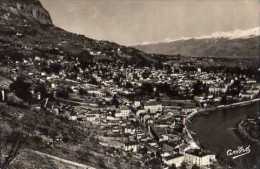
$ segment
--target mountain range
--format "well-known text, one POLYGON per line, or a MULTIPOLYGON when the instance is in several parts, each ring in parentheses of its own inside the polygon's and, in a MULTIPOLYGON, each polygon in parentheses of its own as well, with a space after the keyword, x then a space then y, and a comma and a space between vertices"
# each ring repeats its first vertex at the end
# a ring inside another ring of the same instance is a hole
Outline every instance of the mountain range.
POLYGON ((194 38, 188 37, 182 38, 175 40, 169 40, 161 42, 143 43, 139 45, 135 45, 134 47, 148 53, 162 54, 169 55, 174 55, 179 54, 184 56, 201 57, 210 57, 233 58, 250 58, 250 59, 259 57, 260 52, 259 50, 260 44, 259 46, 260 34, 260 27, 250 29, 246 30, 237 30, 229 32, 217 32, 210 35, 205 36, 193 37, 194 38))

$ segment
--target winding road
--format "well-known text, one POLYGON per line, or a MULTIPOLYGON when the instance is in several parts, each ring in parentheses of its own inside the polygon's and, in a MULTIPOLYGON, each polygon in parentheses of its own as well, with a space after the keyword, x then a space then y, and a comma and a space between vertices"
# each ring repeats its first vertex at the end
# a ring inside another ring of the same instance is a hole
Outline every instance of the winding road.
POLYGON ((48 154, 37 151, 31 150, 29 150, 33 153, 40 156, 48 158, 61 163, 71 166, 75 167, 79 169, 96 169, 96 168, 83 164, 68 160, 55 156, 48 154))

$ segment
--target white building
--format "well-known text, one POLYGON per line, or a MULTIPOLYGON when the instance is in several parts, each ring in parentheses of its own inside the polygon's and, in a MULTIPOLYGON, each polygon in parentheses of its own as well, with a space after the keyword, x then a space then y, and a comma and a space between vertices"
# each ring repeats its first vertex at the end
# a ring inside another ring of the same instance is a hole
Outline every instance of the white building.
POLYGON ((197 111, 197 107, 196 109, 195 105, 183 105, 182 109, 180 110, 183 112, 187 114, 188 113, 196 112, 197 111))
POLYGON ((1 90, 1 101, 5 101, 5 90, 1 90))
POLYGON ((144 106, 144 108, 146 111, 150 111, 150 113, 155 113, 159 111, 162 111, 163 109, 163 108, 162 104, 161 104, 154 102, 152 102, 148 103, 150 102, 146 103, 144 106))
POLYGON ((92 95, 100 97, 104 97, 105 95, 105 94, 98 90, 88 90, 87 93, 92 95))
POLYGON ((128 107, 122 107, 119 112, 117 112, 115 113, 115 117, 119 117, 124 118, 128 117, 130 115, 131 111, 128 107))
POLYGON ((180 167, 182 163, 183 163, 185 159, 184 155, 178 154, 174 155, 172 155, 164 157, 163 156, 163 161, 166 165, 171 166, 174 164, 176 167, 180 167))
POLYGON ((252 99, 257 95, 250 93, 239 93, 239 97, 246 99, 252 99))
POLYGON ((191 165, 204 166, 210 166, 214 161, 215 163, 216 159, 215 155, 210 155, 204 154, 200 155, 195 153, 186 153, 182 154, 178 154, 163 156, 163 161, 166 165, 171 166, 174 164, 176 167, 180 167, 183 162, 187 163, 191 165))
POLYGON ((185 153, 185 162, 193 165, 202 166, 207 166, 211 165, 215 160, 216 162, 216 158, 215 155, 201 154, 194 153, 190 152, 192 153, 185 153))
POLYGON ((137 152, 138 148, 138 143, 132 142, 128 142, 130 143, 125 143, 124 148, 125 151, 137 152))
POLYGON ((92 122, 98 121, 97 120, 99 119, 99 115, 95 114, 88 114, 86 115, 85 116, 86 120, 92 122))
POLYGON ((226 93, 228 88, 226 87, 216 87, 212 86, 210 87, 209 88, 209 93, 213 94, 220 93, 226 93))
POLYGON ((135 101, 134 103, 134 107, 138 107, 141 106, 141 102, 139 101, 135 101))
POLYGON ((130 112, 125 110, 121 110, 120 112, 116 112, 115 115, 115 117, 121 118, 125 118, 129 116, 130 112))

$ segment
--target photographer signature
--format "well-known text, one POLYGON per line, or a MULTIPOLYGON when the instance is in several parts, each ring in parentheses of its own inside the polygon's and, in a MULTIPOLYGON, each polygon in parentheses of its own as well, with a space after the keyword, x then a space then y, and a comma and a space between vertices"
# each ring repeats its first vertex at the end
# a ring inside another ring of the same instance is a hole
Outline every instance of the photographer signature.
POLYGON ((232 159, 235 159, 251 153, 251 149, 250 145, 246 146, 240 146, 233 150, 234 149, 228 149, 226 153, 228 157, 232 157, 232 159))

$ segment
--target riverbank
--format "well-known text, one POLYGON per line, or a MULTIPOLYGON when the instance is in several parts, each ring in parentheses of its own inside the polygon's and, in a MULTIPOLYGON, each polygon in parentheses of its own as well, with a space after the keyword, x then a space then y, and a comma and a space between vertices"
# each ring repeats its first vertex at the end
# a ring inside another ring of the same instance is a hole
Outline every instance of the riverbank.
POLYGON ((246 129, 244 125, 246 124, 246 121, 242 120, 238 125, 238 130, 237 130, 239 134, 240 135, 246 139, 247 139, 252 142, 260 145, 260 140, 257 139, 251 136, 246 129))
POLYGON ((207 113, 209 112, 223 110, 230 109, 234 108, 247 106, 251 104, 253 104, 260 101, 260 98, 257 98, 252 100, 239 102, 227 105, 220 105, 216 107, 201 109, 188 115, 185 119, 187 121, 191 121, 191 120, 195 115, 203 113, 207 113))
POLYGON ((199 114, 202 114, 212 112, 224 110, 231 109, 239 107, 242 107, 250 105, 260 101, 260 98, 257 98, 252 100, 240 102, 227 105, 220 105, 216 107, 201 109, 197 111, 195 111, 188 115, 184 120, 185 126, 184 128, 188 138, 192 145, 196 145, 193 147, 200 148, 200 147, 196 142, 192 135, 191 131, 188 127, 188 123, 192 121, 192 118, 199 114))
POLYGON ((225 165, 223 160, 227 159, 226 151, 230 149, 236 149, 237 147, 251 145, 252 149, 251 148, 252 152, 244 157, 242 157, 232 161, 236 167, 238 169, 254 168, 259 161, 257 158, 260 154, 259 149, 259 145, 254 144, 248 140, 242 137, 237 131, 237 125, 243 120, 247 119, 247 117, 255 114, 257 109, 257 104, 260 100, 259 98, 253 100, 241 102, 229 105, 221 106, 216 107, 208 109, 202 109, 187 116, 185 120, 187 121, 186 130, 195 142, 200 144, 200 147, 210 151, 217 155, 219 161, 225 165))

